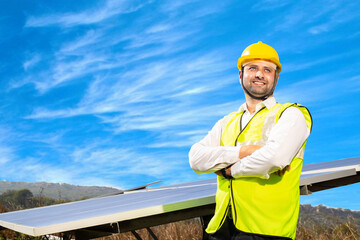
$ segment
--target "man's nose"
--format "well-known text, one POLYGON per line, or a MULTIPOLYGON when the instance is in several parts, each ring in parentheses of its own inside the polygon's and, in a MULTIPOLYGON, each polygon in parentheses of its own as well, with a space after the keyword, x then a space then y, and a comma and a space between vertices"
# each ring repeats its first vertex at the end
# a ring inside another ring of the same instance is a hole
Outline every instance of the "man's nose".
POLYGON ((264 77, 263 72, 260 70, 259 69, 256 73, 256 77, 260 79, 263 79, 264 77))

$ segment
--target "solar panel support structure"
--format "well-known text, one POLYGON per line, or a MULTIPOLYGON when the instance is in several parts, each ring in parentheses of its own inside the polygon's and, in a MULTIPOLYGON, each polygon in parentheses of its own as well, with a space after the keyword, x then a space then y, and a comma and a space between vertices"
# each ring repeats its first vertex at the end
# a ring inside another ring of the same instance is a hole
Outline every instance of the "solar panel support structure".
POLYGON ((198 217, 206 219, 210 219, 215 211, 215 203, 213 204, 205 205, 200 207, 192 208, 156 215, 119 222, 81 229, 75 231, 76 239, 90 239, 98 237, 102 237, 114 234, 123 233, 151 227, 169 223, 174 222, 180 221, 193 218, 198 217))
POLYGON ((309 190, 308 185, 302 185, 304 186, 300 186, 300 195, 310 195, 313 193, 309 190))

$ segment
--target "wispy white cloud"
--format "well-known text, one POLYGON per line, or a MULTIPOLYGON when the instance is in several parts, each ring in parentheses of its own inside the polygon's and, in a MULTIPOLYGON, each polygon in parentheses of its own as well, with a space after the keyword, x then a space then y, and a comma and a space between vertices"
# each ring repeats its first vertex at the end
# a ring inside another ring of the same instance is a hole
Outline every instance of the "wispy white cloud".
POLYGON ((198 86, 200 87, 195 87, 191 89, 186 89, 182 92, 174 94, 173 97, 180 97, 188 95, 194 95, 204 93, 210 91, 214 89, 212 86, 198 86))
POLYGON ((41 131, 37 132, 34 133, 30 135, 22 134, 18 137, 21 137, 22 141, 26 142, 40 146, 41 144, 42 148, 50 149, 55 152, 66 152, 69 147, 65 144, 64 143, 64 136, 68 133, 69 129, 61 129, 51 132, 47 132, 45 133, 41 131))
MULTIPOLYGON (((174 128, 171 128, 166 130, 166 134, 164 133, 155 141, 146 145, 147 148, 176 148, 180 147, 184 148, 184 147, 188 148, 196 142, 200 141, 201 139, 205 137, 209 129, 203 129, 191 131, 181 130, 174 130, 174 128)), ((213 124, 213 122, 208 122, 209 125, 213 124)), ((195 122, 193 126, 197 125, 195 122)))
POLYGON ((349 91, 350 92, 360 92, 360 75, 356 75, 352 77, 349 80, 349 85, 352 86, 348 89, 349 91))
POLYGON ((321 76, 317 76, 297 82, 292 84, 288 84, 287 86, 279 88, 275 92, 278 102, 283 102, 287 101, 292 102, 296 102, 307 106, 315 104, 321 104, 322 101, 328 100, 334 97, 333 92, 337 87, 337 83, 333 81, 326 81, 330 75, 323 75, 321 76), (322 85, 317 83, 322 82, 322 85))
POLYGON ((109 167, 114 167, 120 165, 125 166, 129 159, 133 159, 135 154, 130 151, 130 149, 106 148, 101 148, 95 144, 91 145, 93 146, 88 146, 84 148, 76 148, 72 154, 73 161, 85 165, 91 164, 90 168, 95 169, 104 164, 107 163, 109 167))
MULTIPOLYGON (((276 89, 275 94, 280 102, 291 101, 299 103, 305 105, 316 107, 322 106, 325 101, 329 101, 333 99, 341 99, 344 95, 360 90, 357 86, 358 84, 353 85, 355 79, 359 78, 357 76, 349 77, 349 72, 342 71, 342 69, 338 69, 324 74, 315 75, 311 77, 306 78, 293 83, 289 80, 280 78, 277 90, 276 89), (342 76, 340 81, 338 76, 342 76)), ((337 107, 340 112, 342 111, 342 108, 337 107)))
POLYGON ((301 70, 308 69, 313 67, 317 67, 319 65, 329 64, 336 61, 340 63, 344 60, 342 59, 348 58, 353 56, 357 56, 360 52, 359 50, 354 49, 354 51, 350 52, 345 52, 340 54, 336 54, 328 56, 322 58, 318 58, 310 61, 304 62, 303 60, 301 63, 297 62, 291 62, 283 64, 283 68, 285 73, 298 71, 301 70))
POLYGON ((63 157, 67 156, 66 162, 57 162, 52 163, 44 159, 46 155, 31 156, 20 159, 13 157, 10 149, 0 148, 0 152, 2 156, 0 159, 0 166, 8 170, 1 175, 5 179, 11 179, 33 181, 60 182, 79 185, 116 186, 123 188, 135 187, 138 183, 133 182, 137 179, 137 181, 144 184, 146 180, 140 181, 139 178, 145 179, 149 177, 152 178, 166 180, 171 172, 178 170, 188 163, 181 161, 174 161, 175 157, 171 154, 164 155, 149 153, 143 153, 131 148, 126 148, 106 147, 101 144, 92 144, 82 147, 76 147, 73 151, 69 148, 63 157), (122 176, 128 176, 123 179, 122 176))
POLYGON ((70 171, 67 169, 63 167, 50 165, 45 163, 45 164, 38 163, 36 164, 32 164, 24 165, 22 171, 27 173, 26 174, 32 173, 34 177, 33 180, 37 182, 42 182, 63 183, 74 183, 74 172, 70 171))
POLYGON ((165 12, 172 11, 177 11, 181 8, 187 5, 190 5, 194 3, 199 2, 199 0, 191 0, 183 1, 179 0, 175 0, 173 1, 168 2, 164 3, 161 7, 161 10, 165 12))
POLYGON ((264 0, 260 1, 257 1, 251 8, 251 10, 255 12, 260 11, 269 11, 284 7, 292 3, 290 2, 292 1, 276 0, 264 0))
MULTIPOLYGON (((222 81, 216 81, 219 75, 225 72, 228 68, 229 64, 218 56, 216 52, 210 52, 203 56, 193 58, 189 56, 174 57, 168 60, 160 61, 156 61, 141 66, 137 66, 125 72, 110 76, 97 77, 90 84, 83 98, 79 103, 77 107, 55 110, 44 109, 40 107, 35 109, 33 113, 26 117, 31 119, 68 117, 87 114, 99 114, 111 112, 130 112, 134 110, 134 107, 141 112, 144 106, 133 106, 136 103, 147 103, 149 105, 160 109, 164 107, 156 106, 161 101, 166 101, 166 106, 180 100, 180 103, 187 96, 201 94, 210 91, 218 91, 218 89, 225 87, 234 80, 232 77, 226 77, 222 76, 222 81), (153 91, 147 91, 150 87, 153 91), (205 83, 206 87, 201 84, 205 83)), ((83 73, 87 71, 86 64, 72 69, 73 73, 79 72, 83 73)), ((94 71, 95 67, 89 70, 94 71)), ((59 72, 66 72, 64 69, 59 72)))
MULTIPOLYGON (((342 102, 342 107, 340 108, 337 106, 325 106, 321 108, 314 108, 314 112, 313 110, 312 113, 318 119, 328 119, 335 115, 337 116, 341 116, 344 120, 340 122, 335 122, 337 121, 331 122, 332 126, 339 125, 337 124, 342 124, 349 119, 351 123, 352 121, 352 117, 354 117, 353 111, 354 107, 352 103, 344 102, 343 104, 342 102)), ((322 124, 325 125, 325 124, 326 123, 322 124)))
MULTIPOLYGON (((32 82, 40 93, 45 93, 56 87, 66 84, 70 84, 80 78, 87 77, 91 77, 96 73, 102 74, 101 71, 107 71, 114 70, 119 71, 126 66, 127 68, 134 62, 156 57, 166 58, 195 44, 201 35, 196 34, 199 30, 197 26, 183 28, 184 25, 193 20, 192 18, 181 21, 174 19, 171 16, 166 19, 160 19, 157 22, 140 20, 135 21, 135 27, 129 28, 125 28, 120 31, 117 26, 111 24, 106 28, 96 28, 85 32, 85 34, 73 39, 68 40, 57 50, 53 54, 54 58, 48 61, 49 68, 42 71, 29 74, 21 81, 12 83, 12 88, 17 88, 32 82), (109 49, 113 48, 119 48, 124 50, 114 52, 109 49), (191 37, 193 41, 186 41, 191 37)), ((51 16, 51 19, 58 19, 54 22, 50 21, 42 21, 46 24, 77 24, 78 15, 71 15, 64 18, 56 16, 51 16)), ((98 9, 106 9, 98 11, 113 11, 113 6, 116 2, 108 1, 108 4, 98 9)), ((80 16, 88 14, 90 10, 86 10, 85 13, 81 13, 80 16)), ((158 67, 157 74, 161 72, 158 67)), ((108 12, 104 15, 110 16, 108 12)))
POLYGON ((335 1, 336 2, 331 2, 329 10, 330 12, 326 12, 320 15, 321 18, 325 15, 323 14, 329 14, 329 19, 326 21, 318 24, 314 26, 310 27, 308 31, 312 34, 319 34, 330 31, 337 28, 339 26, 344 24, 348 22, 360 20, 360 15, 351 10, 358 7, 357 6, 355 2, 348 2, 344 4, 343 2, 339 2, 335 1))
MULTIPOLYGON (((166 136, 159 136, 157 141, 144 145, 148 148, 181 147, 188 147, 205 136, 206 132, 188 131, 176 131, 175 129, 184 129, 188 126, 205 125, 210 126, 218 119, 230 112, 237 110, 240 101, 208 106, 196 106, 193 102, 185 100, 190 96, 200 95, 210 91, 220 91, 234 81, 237 82, 236 77, 222 78, 222 81, 218 81, 217 73, 221 74, 226 70, 228 65, 222 59, 210 54, 193 59, 189 57, 179 58, 170 62, 158 63, 153 63, 143 67, 142 72, 135 69, 119 75, 113 79, 99 77, 91 83, 84 97, 75 108, 53 110, 38 108, 27 118, 36 119, 46 119, 72 117, 81 115, 92 114, 100 118, 103 124, 110 126, 113 132, 118 134, 135 130, 144 130, 158 133, 166 132, 172 135, 170 142, 166 136), (197 87, 202 85, 206 83, 206 87, 197 87), (121 79, 127 79, 126 84, 121 79), (208 118, 215 119, 209 122, 208 118), (195 88, 186 90, 191 86, 195 88)), ((112 154, 117 156, 126 154, 112 154)))
POLYGON ((50 79, 53 81, 41 81, 35 82, 37 87, 42 93, 54 87, 63 83, 77 78, 98 70, 99 63, 106 61, 102 56, 88 54, 90 55, 85 55, 73 61, 59 62, 53 70, 52 76, 50 79))
POLYGON ((90 47, 92 47, 101 41, 102 33, 101 31, 97 30, 97 31, 92 29, 92 30, 87 31, 84 35, 79 37, 72 41, 64 44, 59 51, 61 53, 65 54, 76 55, 79 50, 87 51, 90 47))
POLYGON ((0 167, 1 165, 3 170, 4 169, 6 168, 5 164, 7 164, 11 162, 14 157, 13 149, 7 146, 0 146, 0 167))
POLYGON ((51 118, 49 119, 58 118, 69 117, 82 115, 85 114, 89 114, 88 112, 84 113, 85 112, 81 110, 83 109, 77 109, 75 110, 71 109, 51 110, 46 109, 39 107, 37 108, 35 108, 32 114, 25 117, 25 119, 34 119, 51 118))
POLYGON ((28 157, 12 162, 12 167, 7 169, 9 170, 4 174, 5 178, 9 179, 13 179, 16 181, 46 182, 61 183, 66 183, 80 185, 90 185, 105 186, 110 185, 111 181, 107 181, 99 177, 95 178, 91 176, 88 177, 85 169, 83 167, 82 169, 77 166, 71 165, 67 165, 63 166, 58 164, 51 164, 37 157, 28 157))
POLYGON ((27 21, 25 25, 27 27, 42 27, 54 25, 59 25, 63 27, 71 27, 81 25, 85 25, 98 23, 106 20, 119 14, 125 14, 129 13, 134 12, 145 6, 152 1, 146 1, 146 2, 138 0, 132 1, 125 1, 107 0, 104 5, 100 6, 95 6, 91 8, 78 13, 66 13, 56 14, 39 17, 30 17, 27 21))
POLYGON ((167 23, 159 23, 154 25, 149 27, 149 28, 145 30, 146 33, 151 34, 155 34, 170 30, 174 27, 173 26, 167 23))
POLYGON ((37 54, 35 54, 33 55, 23 63, 23 66, 24 70, 27 70, 32 67, 36 65, 41 59, 39 55, 37 54))
POLYGON ((105 122, 109 121, 113 123, 117 131, 124 131, 140 129, 145 130, 153 130, 170 129, 174 128, 178 126, 183 126, 192 125, 196 123, 202 122, 212 118, 216 119, 221 117, 232 111, 237 110, 238 104, 232 102, 228 103, 210 106, 205 106, 197 108, 193 107, 188 109, 184 111, 177 111, 176 107, 174 108, 168 108, 164 110, 152 115, 148 117, 142 116, 137 117, 133 116, 127 119, 119 118, 118 117, 116 121, 112 118, 103 117, 103 121, 105 122))
POLYGON ((137 34, 132 36, 131 43, 126 47, 127 49, 143 47, 149 46, 157 44, 173 44, 182 40, 188 39, 188 38, 196 33, 196 30, 192 29, 190 29, 190 30, 182 32, 175 32, 171 31, 164 33, 160 33, 154 34, 150 33, 147 35, 137 35, 137 34))
POLYGON ((98 178, 108 179, 109 183, 112 179, 123 176, 127 176, 127 180, 123 179, 122 183, 128 187, 135 186, 131 184, 132 178, 128 176, 136 177, 141 176, 143 178, 146 176, 154 178, 158 178, 167 175, 185 164, 181 161, 170 161, 175 158, 172 154, 164 155, 161 154, 143 153, 132 148, 107 148, 97 144, 93 144, 82 148, 78 148, 71 154, 74 161, 74 165, 78 166, 79 170, 75 170, 77 174, 84 175, 87 173, 92 176, 98 176, 98 178), (164 164, 165 161, 168 164, 164 164))
POLYGON ((13 164, 18 158, 19 145, 19 139, 22 139, 23 134, 22 133, 18 133, 12 129, 12 128, 7 125, 0 124, 0 167, 3 171, 1 173, 4 177, 8 171, 9 172, 13 164))
POLYGON ((31 72, 26 75, 23 79, 16 81, 12 81, 10 84, 10 89, 19 88, 27 84, 33 84, 38 91, 42 94, 47 92, 51 90, 56 87, 62 86, 71 82, 75 82, 81 78, 97 71, 101 71, 114 66, 110 65, 107 65, 108 61, 104 56, 98 55, 93 55, 91 53, 80 56, 70 57, 58 56, 53 60, 49 63, 50 67, 46 69, 38 71, 31 72))
MULTIPOLYGON (((269 25, 275 26, 275 31, 291 31, 291 29, 297 29, 298 32, 313 34, 318 34, 334 30, 339 26, 347 22, 353 21, 359 17, 352 9, 356 8, 356 3, 350 1, 346 2, 333 0, 329 1, 320 0, 322 1, 315 1, 310 4, 296 4, 288 2, 283 2, 278 6, 282 7, 284 5, 288 4, 286 11, 269 21, 269 25)), ((269 3, 273 1, 265 1, 269 3)), ((306 35, 302 34, 303 38, 306 35)))

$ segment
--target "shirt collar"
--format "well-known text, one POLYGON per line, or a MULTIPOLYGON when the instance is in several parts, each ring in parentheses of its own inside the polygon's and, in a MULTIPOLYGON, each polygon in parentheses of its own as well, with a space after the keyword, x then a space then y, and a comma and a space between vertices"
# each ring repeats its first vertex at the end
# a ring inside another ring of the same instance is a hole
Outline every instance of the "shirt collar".
MULTIPOLYGON (((275 105, 276 103, 276 101, 274 97, 269 97, 269 98, 257 104, 256 107, 255 112, 259 111, 261 108, 266 107, 268 109, 269 109, 275 105)), ((242 104, 238 110, 238 112, 247 111, 248 111, 247 107, 246 102, 242 104)))

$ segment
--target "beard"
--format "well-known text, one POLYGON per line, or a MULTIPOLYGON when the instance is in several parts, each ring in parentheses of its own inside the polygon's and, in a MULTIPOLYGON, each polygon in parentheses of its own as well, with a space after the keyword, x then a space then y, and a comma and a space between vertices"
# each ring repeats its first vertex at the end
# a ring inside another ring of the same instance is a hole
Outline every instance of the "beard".
POLYGON ((246 81, 243 85, 244 90, 249 93, 250 96, 263 97, 269 96, 273 94, 275 86, 275 83, 271 84, 268 81, 255 79, 251 79, 250 81, 246 81), (260 84, 258 84, 254 82, 258 82, 260 84))

